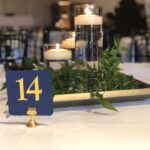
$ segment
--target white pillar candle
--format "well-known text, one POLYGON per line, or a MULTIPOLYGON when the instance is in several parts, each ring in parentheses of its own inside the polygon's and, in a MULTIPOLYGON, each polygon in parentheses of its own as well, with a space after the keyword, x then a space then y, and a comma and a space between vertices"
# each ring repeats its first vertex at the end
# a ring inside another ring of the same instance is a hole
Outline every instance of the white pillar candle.
POLYGON ((47 60, 70 60, 72 58, 72 54, 71 51, 67 50, 68 49, 63 49, 59 47, 59 44, 56 44, 56 48, 54 49, 50 49, 44 52, 44 58, 47 60))

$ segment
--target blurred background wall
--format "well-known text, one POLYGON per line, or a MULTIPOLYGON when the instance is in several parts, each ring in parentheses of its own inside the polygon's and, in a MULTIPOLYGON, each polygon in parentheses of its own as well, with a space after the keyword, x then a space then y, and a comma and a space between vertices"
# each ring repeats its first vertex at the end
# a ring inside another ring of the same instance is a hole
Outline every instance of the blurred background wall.
MULTIPOLYGON (((37 24, 46 25, 48 25, 51 21, 51 15, 50 6, 54 3, 58 1, 56 0, 0 0, 0 15, 4 15, 10 13, 17 15, 32 16, 36 19, 37 24)), ((108 12, 114 12, 114 8, 117 7, 118 3, 121 0, 83 0, 82 2, 87 2, 96 3, 102 6, 104 14, 108 12)), ((72 0, 73 3, 78 3, 82 1, 80 0, 72 0)), ((144 3, 144 0, 135 0, 139 3, 144 3)))

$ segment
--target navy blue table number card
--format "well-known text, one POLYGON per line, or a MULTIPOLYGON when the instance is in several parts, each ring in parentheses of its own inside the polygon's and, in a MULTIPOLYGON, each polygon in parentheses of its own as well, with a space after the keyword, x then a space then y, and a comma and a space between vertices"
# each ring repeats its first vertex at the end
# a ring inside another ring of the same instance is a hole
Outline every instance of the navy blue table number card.
POLYGON ((12 115, 26 115, 28 108, 36 108, 37 114, 38 115, 51 115, 53 112, 53 104, 52 85, 52 78, 50 73, 48 70, 38 71, 32 71, 26 70, 24 71, 7 71, 6 76, 6 82, 8 98, 9 112, 12 115))

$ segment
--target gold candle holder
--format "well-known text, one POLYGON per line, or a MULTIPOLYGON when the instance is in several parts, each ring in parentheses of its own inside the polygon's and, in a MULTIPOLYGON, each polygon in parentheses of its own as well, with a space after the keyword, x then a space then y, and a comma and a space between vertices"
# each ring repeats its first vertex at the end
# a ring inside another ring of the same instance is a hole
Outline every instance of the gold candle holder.
POLYGON ((26 124, 28 128, 34 128, 39 125, 38 124, 36 121, 35 117, 37 114, 36 108, 28 108, 27 113, 28 116, 29 114, 30 118, 30 119, 28 123, 26 124))

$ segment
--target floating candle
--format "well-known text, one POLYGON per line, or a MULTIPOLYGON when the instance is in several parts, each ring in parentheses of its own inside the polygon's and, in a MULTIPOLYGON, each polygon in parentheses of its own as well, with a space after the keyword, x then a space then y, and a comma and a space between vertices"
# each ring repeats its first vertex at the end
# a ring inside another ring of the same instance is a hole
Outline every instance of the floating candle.
POLYGON ((69 52, 69 50, 60 48, 60 45, 58 44, 56 44, 56 48, 54 49, 50 49, 44 52, 44 58, 47 60, 55 60, 53 61, 58 60, 70 60, 72 58, 72 54, 70 50, 69 52))
POLYGON ((83 15, 79 15, 75 17, 75 25, 102 25, 102 17, 97 15, 87 14, 83 15))
POLYGON ((62 41, 62 47, 66 48, 71 49, 75 48, 75 33, 73 33, 71 38, 68 38, 62 41))
POLYGON ((76 16, 75 19, 75 25, 102 25, 102 16, 101 16, 94 14, 93 13, 94 6, 92 5, 86 5, 88 6, 84 8, 84 13, 76 16))

